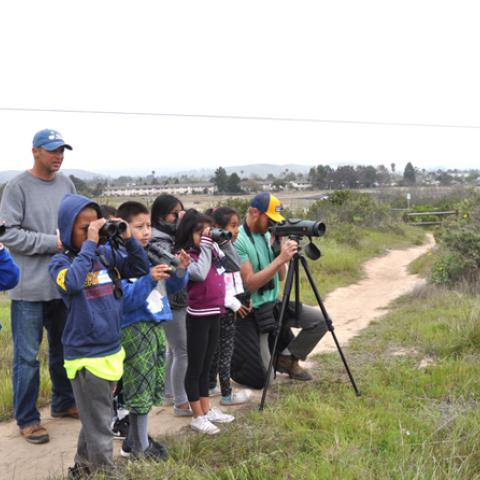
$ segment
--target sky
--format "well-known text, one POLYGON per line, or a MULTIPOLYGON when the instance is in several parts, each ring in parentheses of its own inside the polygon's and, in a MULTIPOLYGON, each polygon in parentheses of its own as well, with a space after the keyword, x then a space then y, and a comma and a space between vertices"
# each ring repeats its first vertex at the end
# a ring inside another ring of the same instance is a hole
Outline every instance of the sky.
POLYGON ((480 168, 480 29, 478 25, 480 6, 477 1, 389 1, 301 1, 141 1, 14 1, 0 5, 0 170, 29 168, 32 164, 31 143, 34 133, 43 128, 56 128, 75 149, 65 155, 64 167, 115 173, 169 172, 259 163, 396 165, 401 169, 409 161, 419 168, 480 168), (98 114, 15 111, 5 109, 32 109, 148 113, 157 115, 98 114))

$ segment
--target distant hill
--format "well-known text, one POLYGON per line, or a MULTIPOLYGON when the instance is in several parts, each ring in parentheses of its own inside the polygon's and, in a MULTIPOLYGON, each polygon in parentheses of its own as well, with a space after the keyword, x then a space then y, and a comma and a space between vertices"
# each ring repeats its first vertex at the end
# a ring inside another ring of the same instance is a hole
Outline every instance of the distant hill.
MULTIPOLYGON (((247 178, 257 176, 264 179, 270 173, 277 176, 286 171, 297 173, 308 173, 311 167, 307 165, 293 164, 286 164, 282 165, 274 164, 251 164, 226 167, 224 167, 228 174, 236 173, 243 178, 247 178)), ((123 171, 117 170, 105 171, 99 173, 78 169, 63 169, 62 167, 61 172, 65 175, 73 175, 83 180, 88 181, 97 178, 116 178, 122 175, 137 176, 148 176, 151 172, 143 169, 123 171)), ((156 169, 156 176, 167 175, 173 177, 180 177, 183 175, 190 177, 209 179, 214 175, 215 168, 208 168, 179 171, 156 169)), ((5 183, 23 171, 17 170, 6 170, 0 172, 0 184, 5 183)))
MULTIPOLYGON (((91 180, 97 178, 106 178, 106 176, 104 175, 89 171, 78 169, 61 169, 61 173, 68 176, 73 175, 83 180, 91 180)), ((5 183, 23 171, 19 170, 7 170, 5 171, 0 171, 0 184, 5 183)))

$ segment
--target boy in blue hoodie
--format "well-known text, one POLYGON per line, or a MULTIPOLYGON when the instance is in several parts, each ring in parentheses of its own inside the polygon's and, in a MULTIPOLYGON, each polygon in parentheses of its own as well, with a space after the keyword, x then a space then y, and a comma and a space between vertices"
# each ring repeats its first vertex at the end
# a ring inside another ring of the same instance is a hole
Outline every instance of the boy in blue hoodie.
MULTIPOLYGON (((172 273, 169 265, 163 263, 152 265, 148 274, 136 280, 123 280, 122 285, 125 294, 124 303, 124 315, 122 323, 122 345, 126 352, 123 381, 123 393, 125 402, 130 414, 129 434, 122 444, 121 456, 128 457, 132 454, 136 457, 148 457, 155 460, 167 458, 166 448, 148 436, 148 414, 152 407, 162 401, 164 386, 165 342, 162 322, 172 321, 172 313, 167 296, 176 293, 186 287, 188 279, 186 270, 191 258, 182 250, 178 256, 180 263, 172 273)), ((147 248, 152 236, 150 217, 148 209, 140 202, 130 201, 120 205, 117 212, 118 216, 127 222, 133 235, 143 248, 147 248)))
POLYGON ((105 236, 100 231, 106 222, 98 205, 86 197, 68 194, 62 199, 58 214, 58 224, 64 252, 55 255, 49 265, 49 272, 67 307, 68 315, 62 339, 67 376, 71 381, 82 425, 79 435, 74 467, 69 469, 69 478, 76 478, 101 468, 108 470, 113 467, 113 445, 110 427, 112 415, 112 392, 115 382, 122 376, 124 353, 121 344, 120 326, 123 304, 120 278, 145 275, 148 271, 148 261, 145 251, 132 236, 128 225, 122 236, 126 249, 121 253, 111 238, 105 243, 105 236))

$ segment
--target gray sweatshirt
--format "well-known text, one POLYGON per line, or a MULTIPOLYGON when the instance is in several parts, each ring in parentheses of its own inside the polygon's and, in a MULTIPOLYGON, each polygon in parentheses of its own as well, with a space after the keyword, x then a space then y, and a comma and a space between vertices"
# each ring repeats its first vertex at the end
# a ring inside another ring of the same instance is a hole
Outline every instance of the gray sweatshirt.
POLYGON ((61 174, 57 174, 53 180, 49 181, 40 179, 25 171, 8 182, 4 190, 0 206, 0 223, 5 222, 7 229, 1 240, 9 249, 12 256, 20 269, 20 280, 17 286, 9 292, 12 300, 37 301, 48 301, 60 297, 48 273, 48 265, 53 255, 58 252, 56 242, 57 214, 60 203, 64 195, 68 193, 76 193, 75 188, 70 179, 61 174))

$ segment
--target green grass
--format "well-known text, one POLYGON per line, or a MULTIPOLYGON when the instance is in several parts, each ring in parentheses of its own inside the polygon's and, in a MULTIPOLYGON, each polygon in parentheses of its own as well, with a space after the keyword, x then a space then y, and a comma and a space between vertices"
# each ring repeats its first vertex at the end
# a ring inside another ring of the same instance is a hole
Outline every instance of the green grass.
MULTIPOLYGON (((13 350, 10 321, 10 302, 6 294, 0 294, 0 323, 2 326, 0 333, 0 421, 11 418, 13 398, 11 375, 12 377, 13 350)), ((39 358, 41 366, 40 374, 41 376, 41 382, 39 400, 38 406, 46 405, 49 402, 51 394, 51 386, 47 363, 48 359, 46 338, 44 338, 42 344, 39 358)))
POLYGON ((478 320, 480 301, 476 296, 450 291, 428 289, 421 294, 408 297, 397 303, 395 310, 384 319, 368 328, 345 352, 354 376, 362 392, 361 398, 355 396, 337 353, 319 356, 318 380, 312 383, 275 385, 264 412, 244 411, 230 427, 221 427, 227 432, 215 438, 206 438, 191 434, 169 439, 171 458, 164 464, 130 464, 121 469, 127 478, 218 479, 480 479, 480 378, 477 373, 480 356, 480 326, 478 320), (425 368, 419 368, 421 361, 428 358, 432 363, 425 368))

